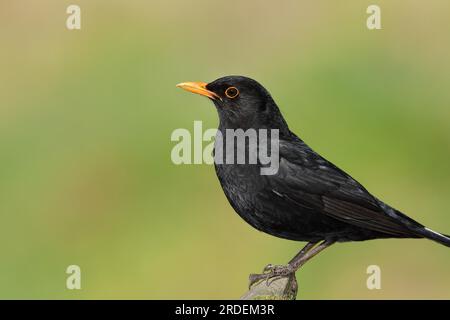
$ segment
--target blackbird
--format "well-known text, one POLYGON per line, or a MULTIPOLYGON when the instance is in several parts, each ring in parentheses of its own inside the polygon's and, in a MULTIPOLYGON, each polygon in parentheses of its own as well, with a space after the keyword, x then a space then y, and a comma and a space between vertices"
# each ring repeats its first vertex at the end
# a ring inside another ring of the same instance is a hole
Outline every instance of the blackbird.
POLYGON ((277 237, 299 241, 307 241, 306 246, 286 265, 269 265, 264 268, 263 273, 250 275, 250 284, 260 280, 293 274, 307 261, 324 249, 337 242, 358 241, 385 238, 427 238, 450 247, 450 237, 431 230, 380 200, 367 191, 363 186, 349 175, 311 149, 308 145, 290 130, 278 107, 267 90, 255 80, 241 76, 225 76, 210 83, 196 82, 187 82, 176 85, 185 90, 205 96, 212 100, 217 110, 220 121, 218 131, 224 136, 227 129, 257 130, 264 129, 278 129, 279 170, 274 174, 262 175, 259 169, 263 164, 215 163, 215 170, 226 197, 233 208, 244 220, 256 229, 277 237))

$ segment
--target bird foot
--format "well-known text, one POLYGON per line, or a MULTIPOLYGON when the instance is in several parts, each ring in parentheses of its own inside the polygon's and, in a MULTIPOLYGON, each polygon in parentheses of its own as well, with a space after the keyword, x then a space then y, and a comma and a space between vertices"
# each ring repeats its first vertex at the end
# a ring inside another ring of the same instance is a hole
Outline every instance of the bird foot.
POLYGON ((262 274, 250 274, 249 279, 249 288, 256 283, 262 280, 266 280, 266 285, 269 286, 271 282, 270 280, 274 281, 273 280, 290 275, 295 273, 295 269, 290 265, 275 265, 269 264, 264 267, 262 274))

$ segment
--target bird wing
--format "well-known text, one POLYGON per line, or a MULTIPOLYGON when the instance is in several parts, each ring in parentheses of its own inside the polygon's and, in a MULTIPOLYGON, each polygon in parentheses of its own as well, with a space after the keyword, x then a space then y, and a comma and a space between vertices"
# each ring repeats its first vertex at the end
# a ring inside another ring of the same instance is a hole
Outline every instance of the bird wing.
POLYGON ((280 160, 278 174, 266 176, 273 192, 300 206, 312 208, 321 213, 333 218, 358 227, 396 236, 410 235, 411 231, 405 225, 396 215, 394 211, 388 212, 381 207, 379 201, 373 196, 359 183, 343 171, 316 153, 300 140, 292 141, 285 141, 281 140, 279 148, 280 160))

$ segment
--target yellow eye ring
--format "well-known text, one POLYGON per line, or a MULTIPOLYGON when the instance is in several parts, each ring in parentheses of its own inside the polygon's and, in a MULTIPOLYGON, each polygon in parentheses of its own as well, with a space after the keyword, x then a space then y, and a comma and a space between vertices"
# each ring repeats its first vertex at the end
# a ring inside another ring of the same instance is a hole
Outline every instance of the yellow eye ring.
POLYGON ((225 93, 226 97, 230 98, 231 99, 232 99, 238 96, 239 94, 239 90, 235 87, 230 87, 226 89, 225 93))

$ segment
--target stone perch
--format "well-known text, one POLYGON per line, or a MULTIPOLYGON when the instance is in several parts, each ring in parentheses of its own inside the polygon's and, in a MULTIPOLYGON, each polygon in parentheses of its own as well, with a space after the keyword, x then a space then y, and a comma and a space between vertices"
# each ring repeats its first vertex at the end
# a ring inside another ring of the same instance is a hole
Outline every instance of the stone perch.
POLYGON ((297 295, 298 290, 298 286, 295 274, 291 274, 293 275, 270 279, 268 285, 266 280, 262 280, 252 285, 249 289, 240 299, 243 300, 295 300, 297 295))

